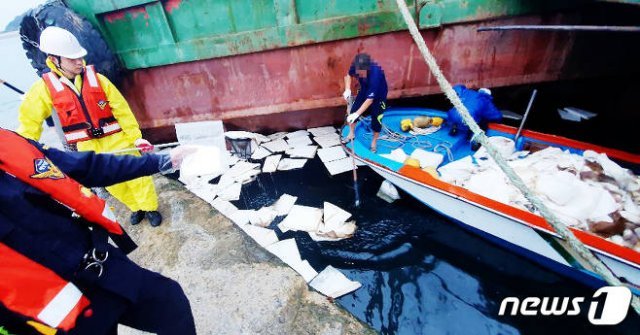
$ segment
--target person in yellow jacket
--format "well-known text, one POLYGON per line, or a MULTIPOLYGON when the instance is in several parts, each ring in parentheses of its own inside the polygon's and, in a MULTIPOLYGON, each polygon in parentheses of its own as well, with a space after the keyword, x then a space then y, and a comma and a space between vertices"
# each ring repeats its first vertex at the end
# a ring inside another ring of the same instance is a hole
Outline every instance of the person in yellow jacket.
MULTIPOLYGON (((144 151, 153 148, 151 144, 143 138, 137 122, 127 102, 117 88, 104 76, 96 72, 93 67, 85 64, 84 57, 87 53, 72 33, 59 27, 51 26, 44 29, 40 37, 40 50, 47 55, 46 64, 51 70, 33 85, 27 93, 19 109, 19 127, 17 131, 20 135, 38 141, 41 135, 43 121, 55 111, 54 117, 62 128, 67 143, 76 144, 78 151, 91 151, 102 153, 137 147, 144 151)), ((162 217, 158 211, 158 201, 152 177, 143 177, 134 180, 106 187, 107 191, 131 210, 131 224, 138 224, 146 217, 154 228, 162 223, 162 217)), ((135 149, 128 154, 141 155, 135 149)))

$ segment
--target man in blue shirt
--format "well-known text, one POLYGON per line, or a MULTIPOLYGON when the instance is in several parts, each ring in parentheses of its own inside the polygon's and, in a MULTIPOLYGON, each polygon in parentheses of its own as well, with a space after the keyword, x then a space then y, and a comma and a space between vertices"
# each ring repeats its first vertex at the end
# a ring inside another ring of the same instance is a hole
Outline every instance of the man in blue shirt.
POLYGON ((388 90, 387 84, 383 69, 365 53, 361 53, 356 55, 347 75, 344 77, 345 89, 343 96, 347 102, 351 96, 351 77, 357 78, 360 86, 359 90, 351 109, 351 114, 346 118, 350 125, 350 131, 346 141, 352 140, 354 134, 354 123, 359 117, 365 113, 371 114, 371 124, 374 134, 371 145, 371 151, 376 153, 377 147, 377 142, 381 129, 381 125, 380 120, 385 109, 388 90))
MULTIPOLYGON (((486 88, 482 88, 477 91, 469 88, 463 85, 455 85, 453 88, 467 109, 469 113, 481 128, 486 128, 487 123, 496 122, 500 122, 502 118, 502 113, 496 107, 493 102, 493 98, 490 90, 486 88)), ((452 127, 452 135, 459 131, 459 132, 469 137, 471 131, 463 121, 455 106, 448 111, 448 121, 452 127)))

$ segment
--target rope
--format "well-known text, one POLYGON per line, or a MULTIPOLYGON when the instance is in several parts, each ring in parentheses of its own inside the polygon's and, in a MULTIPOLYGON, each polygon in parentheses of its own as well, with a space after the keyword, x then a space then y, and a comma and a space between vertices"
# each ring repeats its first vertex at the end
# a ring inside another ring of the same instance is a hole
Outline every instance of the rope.
MULTIPOLYGON (((622 286, 621 281, 575 237, 571 231, 554 215, 532 191, 527 188, 523 181, 489 142, 487 136, 473 119, 443 74, 421 35, 408 9, 404 0, 395 0, 413 38, 432 73, 446 96, 457 110, 466 124, 474 134, 474 139, 482 145, 510 180, 539 211, 542 216, 568 244, 579 255, 601 276, 612 286, 622 286)), ((640 301, 636 295, 632 295, 631 305, 640 316, 640 301)))

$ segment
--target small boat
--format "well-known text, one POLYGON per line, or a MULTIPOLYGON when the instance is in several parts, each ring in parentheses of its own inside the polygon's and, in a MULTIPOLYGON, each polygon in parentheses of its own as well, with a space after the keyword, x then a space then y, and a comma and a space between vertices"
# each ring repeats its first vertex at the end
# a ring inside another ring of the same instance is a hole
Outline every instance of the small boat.
MULTIPOLYGON (((566 243, 552 227, 519 192, 513 193, 502 172, 490 167, 493 162, 482 147, 475 152, 469 137, 459 133, 451 135, 445 112, 429 109, 397 108, 386 110, 382 120, 383 128, 375 153, 370 150, 372 135, 369 122, 365 119, 356 125, 354 143, 345 144, 346 149, 381 176, 434 210, 448 217, 463 227, 557 272, 578 280, 592 287, 604 286, 604 281, 573 253, 562 246, 566 243), (401 130, 401 122, 418 116, 439 117, 445 120, 442 125, 415 135, 401 130), (492 176, 484 180, 478 179, 481 174, 492 176), (419 167, 415 160, 405 160, 410 155, 417 159, 419 167)), ((579 165, 584 170, 597 165, 605 166, 605 170, 617 167, 635 186, 628 186, 635 197, 629 205, 638 209, 640 179, 627 169, 621 168, 618 163, 631 168, 640 166, 640 155, 602 147, 557 136, 525 130, 514 143, 517 128, 501 124, 489 124, 486 134, 525 182, 539 186, 535 191, 560 219, 568 225, 575 236, 588 248, 624 283, 638 296, 640 292, 640 242, 636 239, 627 241, 629 231, 634 234, 640 233, 640 229, 632 230, 640 225, 624 220, 623 232, 612 233, 597 231, 599 222, 587 213, 598 208, 610 212, 604 204, 612 205, 607 195, 593 203, 578 197, 592 197, 599 193, 583 187, 601 188, 593 174, 580 173, 579 165), (552 171, 535 176, 527 162, 534 162, 536 168, 544 167, 552 171), (584 208, 573 209, 562 207, 552 201, 574 203, 584 208), (562 180, 568 180, 578 193, 570 193, 562 180), (595 158, 605 160, 598 164, 586 162, 595 158), (581 184, 580 177, 590 178, 581 184)), ((617 190, 610 177, 604 177, 609 184, 604 187, 617 190)), ((347 135, 349 129, 345 126, 343 136, 347 135)), ((619 200, 625 197, 612 197, 619 200)), ((624 213, 628 218, 629 210, 624 213)))

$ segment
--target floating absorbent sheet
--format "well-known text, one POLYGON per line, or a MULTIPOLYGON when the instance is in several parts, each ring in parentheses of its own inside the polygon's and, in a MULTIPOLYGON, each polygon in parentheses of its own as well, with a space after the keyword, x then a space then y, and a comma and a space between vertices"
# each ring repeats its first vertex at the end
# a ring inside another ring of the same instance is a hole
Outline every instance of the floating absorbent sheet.
POLYGON ((322 220, 322 209, 304 206, 294 205, 287 216, 278 226, 283 233, 290 230, 297 231, 301 230, 302 231, 313 232, 317 231, 318 227, 322 220))
POLYGON ((347 156, 344 150, 341 146, 337 146, 333 147, 320 149, 318 151, 318 155, 323 163, 325 163, 345 158, 347 156))
POLYGON ((282 155, 278 154, 280 155, 273 155, 266 158, 263 165, 262 172, 265 173, 271 173, 276 171, 278 167, 280 161, 282 157, 282 155))
POLYGON ((280 161, 280 162, 278 166, 278 170, 282 171, 286 170, 290 170, 302 168, 306 164, 307 160, 308 159, 295 159, 285 158, 280 161))
POLYGON ((262 146, 263 147, 273 153, 283 152, 287 150, 289 147, 287 143, 284 139, 280 138, 272 141, 271 142, 263 143, 262 146))
POLYGON ((325 166, 331 175, 335 175, 349 171, 352 171, 354 168, 352 159, 348 157, 347 157, 345 158, 344 158, 325 163, 325 166))
POLYGON ((320 127, 307 129, 307 131, 313 135, 314 137, 318 137, 324 135, 331 134, 335 134, 336 133, 336 129, 332 126, 323 126, 325 127, 320 127))
POLYGON ((340 145, 341 144, 340 140, 340 136, 336 133, 326 133, 328 134, 323 134, 319 136, 314 136, 314 141, 319 144, 322 148, 327 148, 340 145))
POLYGON ((295 239, 291 238, 277 242, 268 246, 267 250, 279 258, 302 276, 308 284, 314 277, 318 275, 317 271, 311 267, 307 260, 302 260, 295 239))
POLYGON ((311 159, 315 157, 317 146, 309 145, 300 145, 302 146, 298 146, 291 148, 290 148, 285 152, 292 158, 304 158, 311 159))
POLYGON ((335 299, 339 297, 354 291, 362 286, 359 282, 350 280, 338 270, 330 266, 328 266, 321 272, 309 283, 311 287, 325 295, 335 299))
POLYGON ((182 163, 180 171, 180 180, 186 184, 193 182, 197 178, 201 176, 206 176, 210 179, 213 179, 223 173, 228 168, 221 163, 221 156, 222 154, 219 148, 212 146, 193 146, 197 149, 192 153, 185 157, 182 163))

